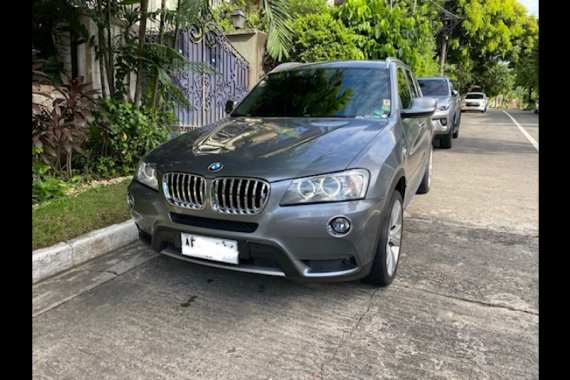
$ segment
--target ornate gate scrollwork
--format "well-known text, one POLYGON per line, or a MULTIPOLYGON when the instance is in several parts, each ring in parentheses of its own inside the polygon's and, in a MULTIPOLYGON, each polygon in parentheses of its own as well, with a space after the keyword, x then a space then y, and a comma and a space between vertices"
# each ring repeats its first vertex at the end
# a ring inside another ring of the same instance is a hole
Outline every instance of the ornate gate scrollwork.
POLYGON ((227 100, 240 101, 247 92, 249 85, 249 66, 247 62, 233 47, 224 35, 218 25, 211 21, 207 21, 190 26, 180 31, 178 50, 191 62, 200 62, 213 69, 206 72, 191 70, 177 74, 172 78, 188 99, 189 107, 179 106, 175 111, 179 121, 178 129, 182 130, 194 127, 198 127, 218 121, 226 116, 224 107, 227 100))

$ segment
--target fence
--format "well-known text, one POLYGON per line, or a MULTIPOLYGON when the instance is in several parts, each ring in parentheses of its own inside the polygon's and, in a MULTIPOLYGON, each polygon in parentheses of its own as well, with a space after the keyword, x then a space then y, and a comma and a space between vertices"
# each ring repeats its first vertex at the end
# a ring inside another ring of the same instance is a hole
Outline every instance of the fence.
POLYGON ((249 83, 249 64, 231 45, 225 36, 221 32, 209 31, 197 41, 193 36, 193 29, 186 29, 181 32, 178 49, 190 62, 201 62, 216 72, 201 72, 195 69, 176 74, 173 80, 177 84, 188 100, 190 106, 178 106, 175 111, 179 124, 174 127, 175 131, 182 131, 215 122, 226 116, 224 109, 227 100, 241 100, 248 91, 249 83))

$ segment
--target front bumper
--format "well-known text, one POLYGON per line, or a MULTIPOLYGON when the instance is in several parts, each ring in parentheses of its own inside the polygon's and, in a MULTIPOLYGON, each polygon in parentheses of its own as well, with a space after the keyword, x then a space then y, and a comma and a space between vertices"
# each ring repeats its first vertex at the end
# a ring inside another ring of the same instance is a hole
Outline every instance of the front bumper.
POLYGON ((449 133, 449 128, 452 127, 452 122, 450 114, 450 109, 444 111, 442 110, 437 110, 432 116, 432 122, 434 127, 433 131, 434 137, 437 135, 445 134, 449 133))
POLYGON ((462 104, 461 109, 463 111, 467 111, 471 110, 476 111, 485 111, 486 107, 486 105, 485 104, 481 104, 473 105, 462 104))
POLYGON ((362 278, 369 273, 375 253, 381 211, 384 204, 384 199, 368 199, 357 201, 280 207, 279 202, 290 181, 272 183, 271 196, 263 211, 257 215, 229 215, 217 213, 208 205, 201 211, 190 210, 169 204, 161 193, 133 181, 128 189, 134 201, 131 213, 139 230, 139 237, 160 253, 199 264, 240 271, 287 277, 300 280, 344 281, 362 278), (181 252, 181 232, 238 241, 238 265, 185 256, 181 252), (335 237, 329 234, 327 227, 329 220, 336 216, 344 216, 350 219, 353 228, 345 237, 335 237))

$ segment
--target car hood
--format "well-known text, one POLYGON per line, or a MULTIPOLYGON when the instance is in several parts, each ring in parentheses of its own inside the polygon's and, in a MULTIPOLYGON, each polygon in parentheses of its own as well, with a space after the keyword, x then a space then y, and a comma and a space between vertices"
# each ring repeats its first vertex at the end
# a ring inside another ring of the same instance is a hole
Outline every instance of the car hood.
POLYGON ((439 107, 445 104, 451 104, 452 102, 452 98, 449 96, 429 96, 437 100, 437 107, 439 107))
POLYGON ((195 129, 163 144, 147 155, 144 161, 155 164, 160 172, 175 171, 190 172, 208 177, 221 176, 242 176, 263 178, 271 182, 286 179, 344 170, 356 156, 388 123, 386 119, 373 120, 367 119, 279 118, 239 118, 195 129), (215 173, 209 171, 207 167, 214 162, 219 162, 223 165, 222 169, 215 173))

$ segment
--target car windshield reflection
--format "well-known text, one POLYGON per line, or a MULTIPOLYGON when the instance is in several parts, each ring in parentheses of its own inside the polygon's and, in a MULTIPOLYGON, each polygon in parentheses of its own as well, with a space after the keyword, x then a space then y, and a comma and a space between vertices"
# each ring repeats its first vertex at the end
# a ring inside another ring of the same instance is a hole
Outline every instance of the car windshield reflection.
POLYGON ((390 97, 389 74, 387 70, 381 69, 357 68, 321 68, 315 69, 293 70, 273 73, 264 78, 241 103, 232 114, 232 116, 265 117, 324 117, 353 118, 359 116, 377 118, 388 117, 390 110, 390 97))

